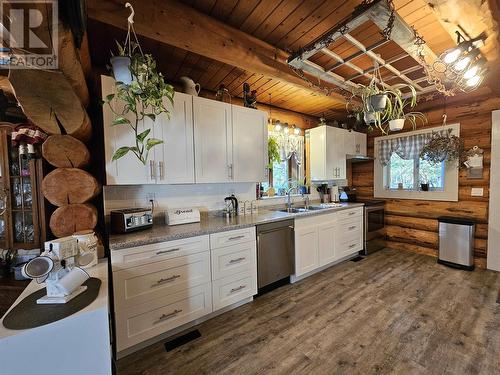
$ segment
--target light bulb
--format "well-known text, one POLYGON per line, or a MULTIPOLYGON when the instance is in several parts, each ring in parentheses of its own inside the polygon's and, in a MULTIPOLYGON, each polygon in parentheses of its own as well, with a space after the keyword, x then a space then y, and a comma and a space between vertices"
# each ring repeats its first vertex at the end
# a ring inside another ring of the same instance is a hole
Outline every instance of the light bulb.
POLYGON ((282 127, 280 123, 279 122, 274 126, 274 130, 277 132, 281 131, 282 127))
POLYGON ((286 135, 287 134, 289 133, 289 128, 287 127, 283 129, 283 131, 286 135))
POLYGON ((300 133, 300 129, 299 128, 295 128, 294 131, 294 133, 295 135, 299 135, 300 133))
POLYGON ((450 64, 456 61, 460 55, 461 54, 461 50, 458 48, 457 48, 445 54, 443 61, 447 64, 450 64))
POLYGON ((467 80, 467 84, 469 87, 473 87, 477 85, 480 82, 481 78, 481 77, 477 75, 467 80))
POLYGON ((479 67, 476 65, 467 70, 464 75, 464 78, 467 79, 473 78, 478 72, 479 71, 479 67))
POLYGON ((470 57, 467 56, 458 61, 455 65, 454 63, 454 69, 457 71, 463 71, 468 65, 470 61, 470 57))

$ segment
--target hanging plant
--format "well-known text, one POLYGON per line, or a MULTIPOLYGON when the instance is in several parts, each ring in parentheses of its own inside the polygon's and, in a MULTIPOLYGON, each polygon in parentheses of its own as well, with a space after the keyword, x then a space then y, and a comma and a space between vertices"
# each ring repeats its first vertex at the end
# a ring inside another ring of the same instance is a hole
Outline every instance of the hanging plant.
POLYGON ((433 164, 438 164, 444 161, 448 163, 456 163, 458 168, 462 164, 460 163, 463 153, 464 148, 462 139, 455 135, 451 134, 452 129, 448 129, 445 135, 440 135, 440 133, 433 132, 432 138, 424 146, 420 154, 420 158, 428 161, 433 164))
MULTIPOLYGON (((129 84, 119 80, 119 73, 113 70, 116 81, 116 94, 107 95, 103 103, 108 105, 115 115, 111 126, 123 126, 133 131, 135 136, 135 144, 118 147, 111 160, 116 161, 130 152, 134 154, 140 162, 146 165, 151 148, 164 142, 160 139, 149 137, 152 128, 146 128, 139 132, 139 124, 145 124, 144 119, 149 118, 154 122, 159 115, 164 114, 168 116, 169 112, 166 107, 166 99, 173 105, 174 90, 172 86, 166 83, 162 74, 158 72, 156 62, 152 55, 143 53, 138 42, 130 42, 130 31, 135 36, 133 28, 133 8, 132 13, 128 20, 129 24, 129 33, 126 40, 130 61, 129 74, 132 78, 129 84), (111 104, 116 98, 124 103, 122 111, 116 111, 111 104)), ((124 54, 127 49, 117 43, 120 55, 124 54)))
POLYGON ((276 162, 280 162, 281 160, 280 151, 278 142, 276 138, 272 136, 271 135, 268 139, 268 157, 269 163, 267 167, 270 171, 273 167, 273 163, 276 162))
POLYGON ((407 120, 412 124, 413 130, 416 130, 418 120, 423 124, 427 123, 427 118, 422 112, 408 111, 410 109, 414 108, 417 104, 417 94, 415 89, 412 85, 402 84, 398 84, 387 90, 390 99, 387 104, 387 107, 385 111, 385 118, 389 123, 389 129, 392 131, 399 131, 403 129, 404 125, 407 120), (405 98, 405 94, 400 90, 407 87, 410 91, 410 96, 405 98))

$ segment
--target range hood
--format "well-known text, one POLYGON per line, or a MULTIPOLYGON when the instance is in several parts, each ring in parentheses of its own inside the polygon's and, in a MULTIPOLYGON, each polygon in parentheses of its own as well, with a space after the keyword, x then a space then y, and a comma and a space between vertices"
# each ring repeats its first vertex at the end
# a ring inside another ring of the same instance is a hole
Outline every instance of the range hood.
POLYGON ((346 160, 352 162, 352 163, 363 162, 373 161, 374 159, 375 158, 363 155, 351 154, 347 154, 346 156, 346 160))

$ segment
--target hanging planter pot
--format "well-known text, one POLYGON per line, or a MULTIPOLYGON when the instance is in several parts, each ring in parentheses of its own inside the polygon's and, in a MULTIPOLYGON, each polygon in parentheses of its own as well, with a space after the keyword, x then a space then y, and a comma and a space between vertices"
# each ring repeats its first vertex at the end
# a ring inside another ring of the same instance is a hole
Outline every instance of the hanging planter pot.
POLYGON ((387 103, 387 98, 388 100, 387 94, 377 94, 370 96, 369 100, 371 107, 375 112, 379 112, 383 111, 386 107, 387 103))
POLYGON ((403 129, 405 122, 406 119, 404 118, 400 118, 402 119, 398 119, 390 120, 389 123, 389 127, 390 131, 400 131, 403 129))
POLYGON ((123 83, 127 85, 130 85, 132 81, 132 75, 130 70, 131 58, 128 56, 113 56, 110 60, 112 67, 113 73, 115 80, 123 83))
POLYGON ((364 112, 363 119, 365 123, 365 124, 369 125, 377 123, 376 122, 376 117, 375 113, 371 112, 364 112))

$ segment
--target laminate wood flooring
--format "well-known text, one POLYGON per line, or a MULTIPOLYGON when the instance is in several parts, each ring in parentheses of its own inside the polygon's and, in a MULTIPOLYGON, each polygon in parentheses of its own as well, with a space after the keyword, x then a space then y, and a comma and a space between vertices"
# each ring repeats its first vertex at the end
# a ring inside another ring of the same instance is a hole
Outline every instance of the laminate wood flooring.
POLYGON ((500 374, 500 304, 496 302, 500 287, 500 273, 481 270, 470 272, 452 269, 436 264, 436 259, 423 255, 386 249, 374 254, 359 262, 347 262, 328 269, 293 285, 288 285, 258 298, 251 303, 207 321, 199 326, 202 337, 168 353, 161 342, 117 361, 118 374, 397 374, 500 374))

